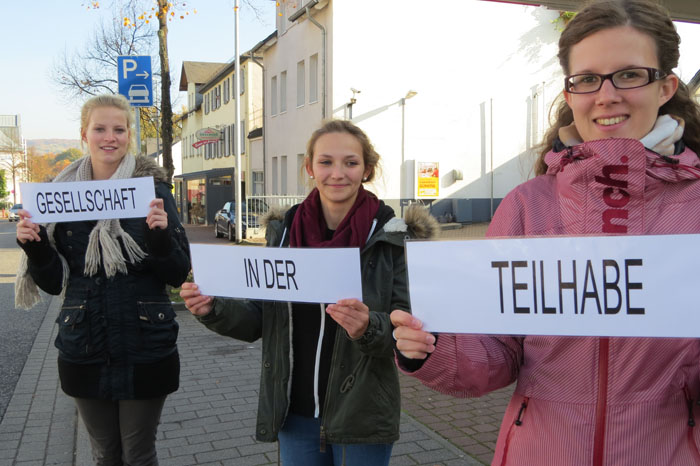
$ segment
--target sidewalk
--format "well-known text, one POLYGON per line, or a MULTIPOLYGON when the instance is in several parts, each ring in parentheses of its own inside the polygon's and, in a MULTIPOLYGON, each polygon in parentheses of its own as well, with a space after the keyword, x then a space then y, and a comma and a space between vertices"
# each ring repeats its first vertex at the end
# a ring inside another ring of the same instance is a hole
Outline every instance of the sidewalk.
MULTIPOLYGON (((259 387, 260 341, 250 344, 217 335, 195 321, 185 309, 178 312, 180 331, 178 342, 181 359, 181 388, 167 399, 159 428, 157 447, 161 465, 254 465, 277 464, 277 444, 255 442, 253 437, 259 387)), ((53 298, 0 426, 0 466, 38 466, 42 465, 87 466, 91 464, 89 443, 83 427, 79 425, 73 403, 60 389, 57 378, 54 322, 60 306, 58 300, 53 298)), ((512 389, 508 388, 479 399, 470 400, 456 399, 436 393, 409 377, 401 376, 402 400, 401 438, 394 446, 391 465, 477 465, 490 463, 501 418, 512 389)), ((472 225, 465 228, 443 231, 442 239, 483 236, 484 225, 472 225)))

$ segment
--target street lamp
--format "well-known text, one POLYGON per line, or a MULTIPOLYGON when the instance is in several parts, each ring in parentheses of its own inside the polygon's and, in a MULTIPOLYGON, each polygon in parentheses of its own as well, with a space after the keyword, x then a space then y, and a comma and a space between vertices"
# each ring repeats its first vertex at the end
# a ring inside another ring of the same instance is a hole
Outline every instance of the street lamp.
POLYGON ((400 98, 399 104, 401 107, 401 184, 400 191, 401 189, 400 197, 406 197, 405 186, 407 184, 406 180, 405 165, 405 110, 406 100, 414 97, 418 92, 414 90, 409 90, 404 97, 400 98))

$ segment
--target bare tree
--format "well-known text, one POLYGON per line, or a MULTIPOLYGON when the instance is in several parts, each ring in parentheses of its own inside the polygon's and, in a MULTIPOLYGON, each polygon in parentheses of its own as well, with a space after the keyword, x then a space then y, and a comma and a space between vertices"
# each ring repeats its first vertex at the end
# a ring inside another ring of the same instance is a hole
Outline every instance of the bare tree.
POLYGON ((54 64, 51 74, 52 79, 68 99, 80 98, 105 93, 118 93, 117 65, 118 57, 124 55, 152 55, 156 34, 151 25, 135 20, 140 14, 137 2, 127 0, 120 9, 114 9, 111 21, 102 21, 90 38, 83 49, 71 53, 65 52, 54 64), (123 28, 124 17, 135 19, 134 28, 123 28))

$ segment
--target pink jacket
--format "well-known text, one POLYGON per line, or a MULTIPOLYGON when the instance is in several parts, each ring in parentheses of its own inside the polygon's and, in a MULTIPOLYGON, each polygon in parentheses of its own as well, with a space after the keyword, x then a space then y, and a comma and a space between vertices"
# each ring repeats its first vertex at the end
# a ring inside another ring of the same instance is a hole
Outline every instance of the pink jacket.
MULTIPOLYGON (((431 388, 458 397, 475 397, 517 381, 515 392, 506 410, 497 443, 493 465, 598 465, 700 465, 700 427, 694 427, 700 420, 700 339, 556 337, 536 336, 504 337, 440 334, 435 351, 418 371, 410 373, 431 388)), ((529 236, 601 234, 658 234, 700 233, 700 159, 688 149, 680 155, 666 158, 645 149, 639 141, 624 139, 588 142, 547 156, 548 173, 522 184, 508 194, 498 209, 488 231, 488 236, 529 236)), ((673 291, 673 277, 669 277, 669 292, 673 291)))

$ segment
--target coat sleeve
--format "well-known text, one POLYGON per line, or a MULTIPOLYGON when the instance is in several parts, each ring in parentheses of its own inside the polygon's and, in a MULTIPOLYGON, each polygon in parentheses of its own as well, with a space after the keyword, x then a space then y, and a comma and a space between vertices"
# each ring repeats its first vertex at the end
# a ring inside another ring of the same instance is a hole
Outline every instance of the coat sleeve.
POLYGON ((174 287, 180 286, 186 279, 191 268, 189 244, 185 231, 179 220, 174 199, 163 183, 159 183, 156 187, 156 197, 164 199, 164 207, 168 216, 168 227, 164 230, 150 230, 146 224, 146 241, 149 254, 150 266, 162 281, 174 287))
POLYGON ((403 246, 390 246, 393 266, 391 270, 391 303, 389 309, 374 310, 370 309, 369 323, 366 331, 357 341, 363 353, 374 356, 393 357, 394 341, 392 336, 393 326, 390 320, 390 313, 394 310, 398 309, 411 312, 408 300, 407 272, 403 246))
POLYGON ((219 334, 247 342, 253 342, 260 338, 262 334, 262 304, 258 301, 243 300, 227 298, 215 298, 212 305, 212 309, 210 313, 202 317, 195 317, 204 325, 211 330, 219 334))
POLYGON ((419 370, 410 373, 402 371, 417 378, 425 385, 442 393, 457 397, 477 397, 506 386, 516 380, 523 357, 523 337, 502 337, 456 334, 440 334, 434 351, 419 370))
POLYGON ((63 285, 63 268, 60 257, 55 249, 50 246, 47 231, 43 226, 41 226, 39 235, 42 240, 38 242, 28 241, 23 244, 18 241, 19 246, 22 248, 27 256, 28 272, 38 287, 42 290, 52 295, 57 295, 61 293, 63 285))

